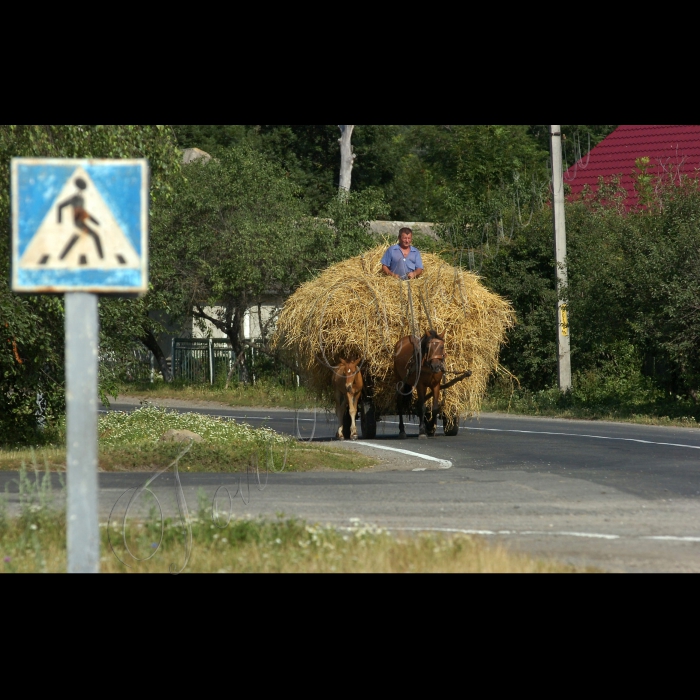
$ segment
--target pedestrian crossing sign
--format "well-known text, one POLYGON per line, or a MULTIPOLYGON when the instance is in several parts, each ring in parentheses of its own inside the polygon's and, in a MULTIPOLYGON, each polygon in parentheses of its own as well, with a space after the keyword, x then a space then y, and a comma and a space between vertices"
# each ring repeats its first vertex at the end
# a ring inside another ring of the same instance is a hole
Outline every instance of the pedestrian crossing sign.
POLYGON ((105 294, 144 294, 148 287, 148 165, 146 160, 124 160, 12 158, 12 291, 38 293, 80 291, 105 294))

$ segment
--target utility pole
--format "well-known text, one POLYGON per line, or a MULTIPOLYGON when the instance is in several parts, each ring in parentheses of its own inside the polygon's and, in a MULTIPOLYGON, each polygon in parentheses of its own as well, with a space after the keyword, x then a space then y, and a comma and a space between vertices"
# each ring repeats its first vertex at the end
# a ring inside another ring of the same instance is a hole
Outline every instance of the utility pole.
POLYGON ((342 192, 349 193, 351 185, 351 178, 353 163, 356 156, 352 151, 351 139, 354 125, 339 125, 341 136, 339 140, 340 145, 341 159, 339 184, 339 188, 342 192))
POLYGON ((554 228, 554 242, 556 266, 558 366, 558 383, 560 391, 564 392, 571 389, 571 372, 569 328, 566 301, 560 299, 560 290, 567 286, 565 213, 564 206, 565 201, 564 192, 561 137, 561 125, 550 125, 550 136, 552 171, 552 185, 554 228))

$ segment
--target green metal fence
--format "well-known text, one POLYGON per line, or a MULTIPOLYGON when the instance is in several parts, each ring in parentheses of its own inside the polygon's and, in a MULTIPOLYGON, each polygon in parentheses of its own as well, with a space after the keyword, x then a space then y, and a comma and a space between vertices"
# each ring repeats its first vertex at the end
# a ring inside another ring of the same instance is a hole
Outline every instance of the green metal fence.
MULTIPOLYGON (((236 358, 229 341, 225 339, 172 338, 172 362, 173 378, 195 383, 217 383, 225 380, 236 358)), ((238 382, 255 384, 261 372, 266 370, 260 353, 254 345, 246 349, 243 360, 236 368, 238 382)), ((296 374, 285 368, 284 373, 290 375, 289 382, 296 381, 296 374)))
POLYGON ((213 339, 174 338, 172 342, 171 365, 174 379, 179 379, 195 383, 214 382, 213 339))

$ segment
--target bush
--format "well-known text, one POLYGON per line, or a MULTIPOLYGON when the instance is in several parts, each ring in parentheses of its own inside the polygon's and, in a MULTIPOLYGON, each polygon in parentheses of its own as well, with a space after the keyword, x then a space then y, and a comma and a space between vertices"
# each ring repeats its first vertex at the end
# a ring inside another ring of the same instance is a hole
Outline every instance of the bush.
MULTIPOLYGON (((51 439, 64 410, 64 322, 62 297, 46 295, 15 295, 9 287, 10 158, 15 157, 118 158, 148 157, 151 169, 151 200, 167 199, 170 191, 169 179, 179 172, 179 155, 171 131, 165 126, 101 125, 24 126, 2 125, 0 129, 0 223, 0 328, 0 444, 39 444, 51 439)), ((143 333, 147 318, 143 300, 109 300, 103 298, 100 303, 101 350, 115 350, 122 356, 143 333)), ((101 390, 115 386, 114 377, 101 373, 101 390)))
MULTIPOLYGON (((653 410, 671 401, 686 405, 692 413, 700 392, 700 215, 700 196, 696 181, 685 180, 679 184, 658 183, 654 197, 643 209, 626 212, 621 208, 616 182, 605 183, 596 196, 566 205, 569 288, 561 294, 568 302, 574 392, 557 403, 611 409, 615 406, 653 410)), ((540 403, 556 383, 556 299, 551 208, 535 209, 526 226, 513 208, 492 215, 491 225, 480 210, 474 214, 472 228, 464 228, 470 217, 468 210, 451 230, 467 231, 455 242, 472 252, 471 258, 488 286, 513 302, 519 323, 509 334, 500 362, 520 380, 521 396, 540 403), (498 234, 496 224, 500 221, 503 235, 498 234)), ((500 396, 502 390, 493 385, 494 396, 500 396)))

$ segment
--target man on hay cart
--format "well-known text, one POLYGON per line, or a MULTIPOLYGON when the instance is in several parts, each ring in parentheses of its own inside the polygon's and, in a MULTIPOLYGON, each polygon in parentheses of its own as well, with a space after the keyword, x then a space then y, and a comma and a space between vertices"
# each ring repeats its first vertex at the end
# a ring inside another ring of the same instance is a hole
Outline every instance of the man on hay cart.
POLYGON ((389 247, 382 258, 381 263, 384 274, 404 280, 418 278, 423 272, 423 263, 419 250, 412 245, 412 229, 404 227, 400 229, 398 237, 398 243, 389 247))

